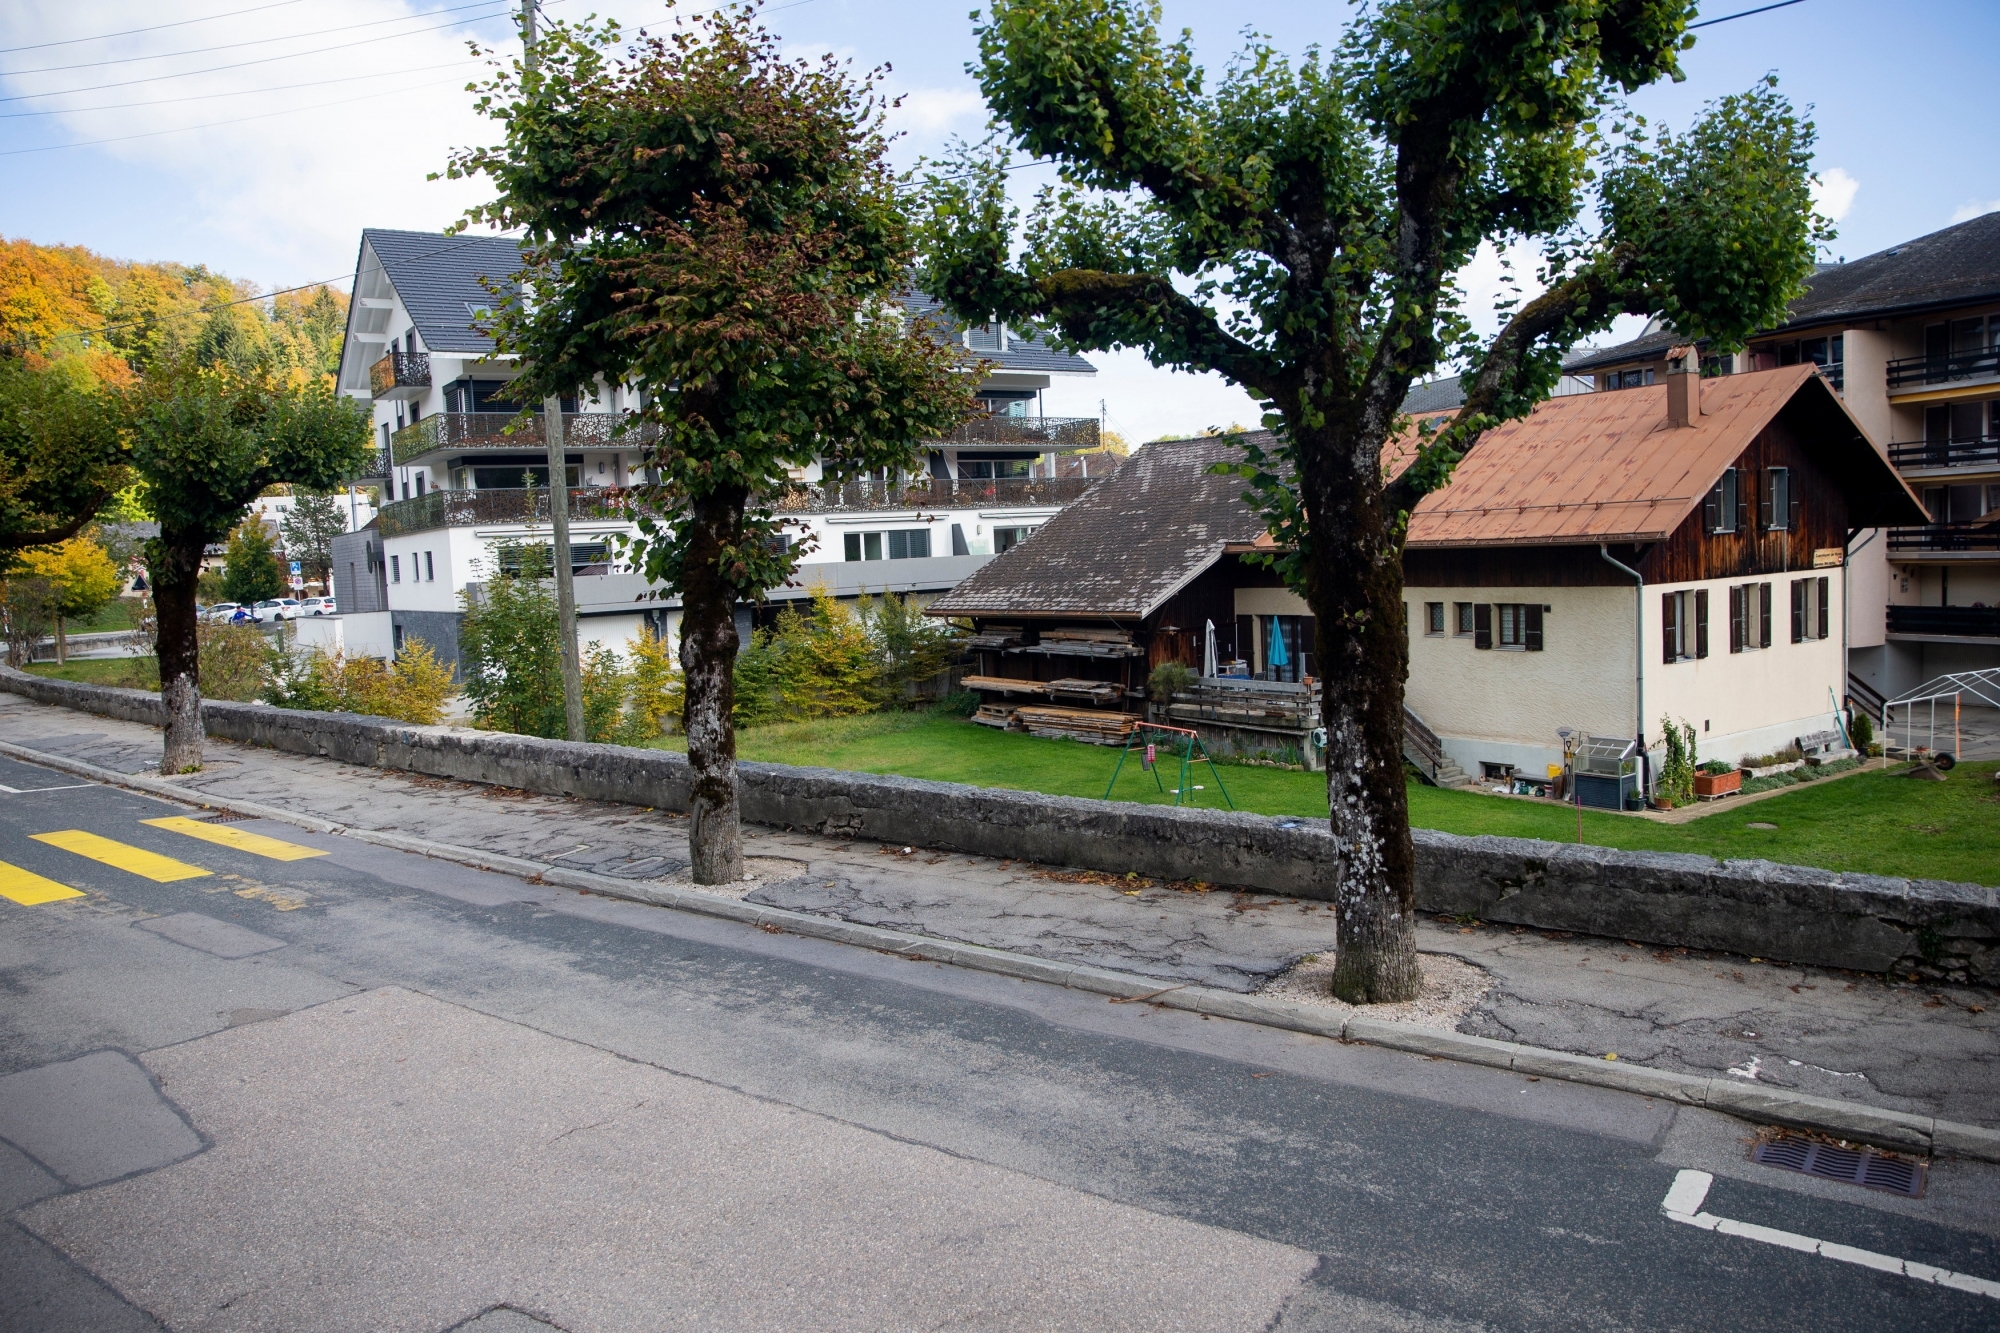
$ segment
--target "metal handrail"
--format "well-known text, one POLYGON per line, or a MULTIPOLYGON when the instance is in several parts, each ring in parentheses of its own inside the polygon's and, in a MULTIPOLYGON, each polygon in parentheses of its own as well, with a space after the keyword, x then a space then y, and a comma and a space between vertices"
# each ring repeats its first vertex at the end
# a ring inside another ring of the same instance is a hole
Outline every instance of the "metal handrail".
POLYGON ((2000 463, 2000 436, 1980 435, 1933 441, 1893 443, 1888 447, 1891 462, 1900 468, 1959 467, 2000 463))
POLYGON ((1971 637, 2000 637, 2000 607, 1930 606, 1890 605, 1887 609, 1888 632, 1971 637))
POLYGON ((861 481, 832 486, 796 485, 774 498, 773 509, 789 513, 947 508, 1061 506, 1078 499, 1101 478, 974 479, 922 478, 904 482, 861 481))
POLYGON ((1100 440, 1100 424, 1097 418, 1038 417, 995 415, 966 421, 935 443, 953 445, 1011 445, 1043 451, 1065 452, 1096 448, 1100 440))
POLYGON ((428 354, 402 351, 389 351, 369 367, 371 393, 378 397, 396 388, 425 388, 431 386, 431 372, 428 354))
POLYGON ((2000 376, 2000 348, 1990 348, 1972 352, 1926 355, 1896 359, 1887 362, 1887 382, 1890 389, 1916 385, 1943 383, 1958 380, 2000 376))
MULTIPOLYGON (((396 431, 390 439, 395 463, 402 465, 439 450, 477 448, 512 449, 545 448, 544 423, 540 412, 524 416, 513 412, 478 412, 470 413, 437 413, 396 431)), ((563 413, 565 448, 638 447, 657 438, 657 428, 623 413, 563 413)))
MULTIPOLYGON (((385 538, 444 528, 490 524, 547 523, 553 515, 546 489, 491 489, 437 489, 420 496, 389 503, 378 511, 379 530, 385 538)), ((569 517, 573 520, 623 518, 621 499, 624 491, 614 488, 583 488, 567 491, 569 517)))
POLYGON ((1979 523, 1940 524, 1889 529, 1889 550, 1917 552, 1967 552, 2000 551, 2000 523, 1990 519, 1979 523))

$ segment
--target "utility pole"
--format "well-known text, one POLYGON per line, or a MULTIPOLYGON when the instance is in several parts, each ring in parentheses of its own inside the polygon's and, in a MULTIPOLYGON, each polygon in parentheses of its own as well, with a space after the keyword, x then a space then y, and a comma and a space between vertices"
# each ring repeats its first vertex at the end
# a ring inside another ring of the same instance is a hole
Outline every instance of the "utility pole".
MULTIPOLYGON (((560 396, 548 396, 542 402, 548 469, 552 527, 552 564, 556 583, 566 738, 574 743, 586 740, 581 684, 581 669, 570 543, 564 424, 560 396)), ((521 25, 524 54, 524 71, 532 75, 536 67, 535 0, 521 0, 521 25)))

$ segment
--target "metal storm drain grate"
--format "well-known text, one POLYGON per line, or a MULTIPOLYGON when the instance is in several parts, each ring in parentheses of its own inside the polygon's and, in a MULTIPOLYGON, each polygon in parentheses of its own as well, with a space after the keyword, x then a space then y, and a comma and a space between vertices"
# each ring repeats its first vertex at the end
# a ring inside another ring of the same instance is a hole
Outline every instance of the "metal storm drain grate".
POLYGON ((1864 1148, 1853 1148, 1787 1135, 1758 1143, 1751 1158, 1760 1164, 1912 1197, 1921 1197, 1925 1182, 1924 1165, 1864 1148))
POLYGON ((229 811, 221 811, 206 817, 205 822, 218 824, 250 821, 257 816, 229 811))

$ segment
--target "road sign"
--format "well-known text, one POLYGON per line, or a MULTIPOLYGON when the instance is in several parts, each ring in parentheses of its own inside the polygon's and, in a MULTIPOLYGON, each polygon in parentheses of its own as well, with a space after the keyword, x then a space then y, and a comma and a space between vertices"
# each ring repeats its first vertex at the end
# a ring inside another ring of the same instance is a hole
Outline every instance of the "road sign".
POLYGON ((289 580, 289 586, 295 591, 302 590, 305 585, 304 579, 295 573, 289 580))
POLYGON ((292 577, 296 579, 302 576, 302 563, 298 561, 291 561, 289 568, 289 572, 292 577))

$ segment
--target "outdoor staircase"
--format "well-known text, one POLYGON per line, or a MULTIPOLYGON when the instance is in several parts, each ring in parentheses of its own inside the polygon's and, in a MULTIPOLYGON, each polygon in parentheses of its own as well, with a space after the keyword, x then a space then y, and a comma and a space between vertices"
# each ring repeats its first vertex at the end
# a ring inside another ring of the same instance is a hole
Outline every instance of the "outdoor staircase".
POLYGON ((1425 782, 1440 788, 1462 788, 1476 785, 1476 781, 1468 775, 1445 753, 1441 741, 1415 713, 1405 706, 1404 717, 1403 753, 1425 782))
POLYGON ((1847 679, 1847 693, 1849 701, 1858 707, 1876 723, 1880 724, 1886 700, 1884 696, 1858 676, 1850 673, 1847 679))

